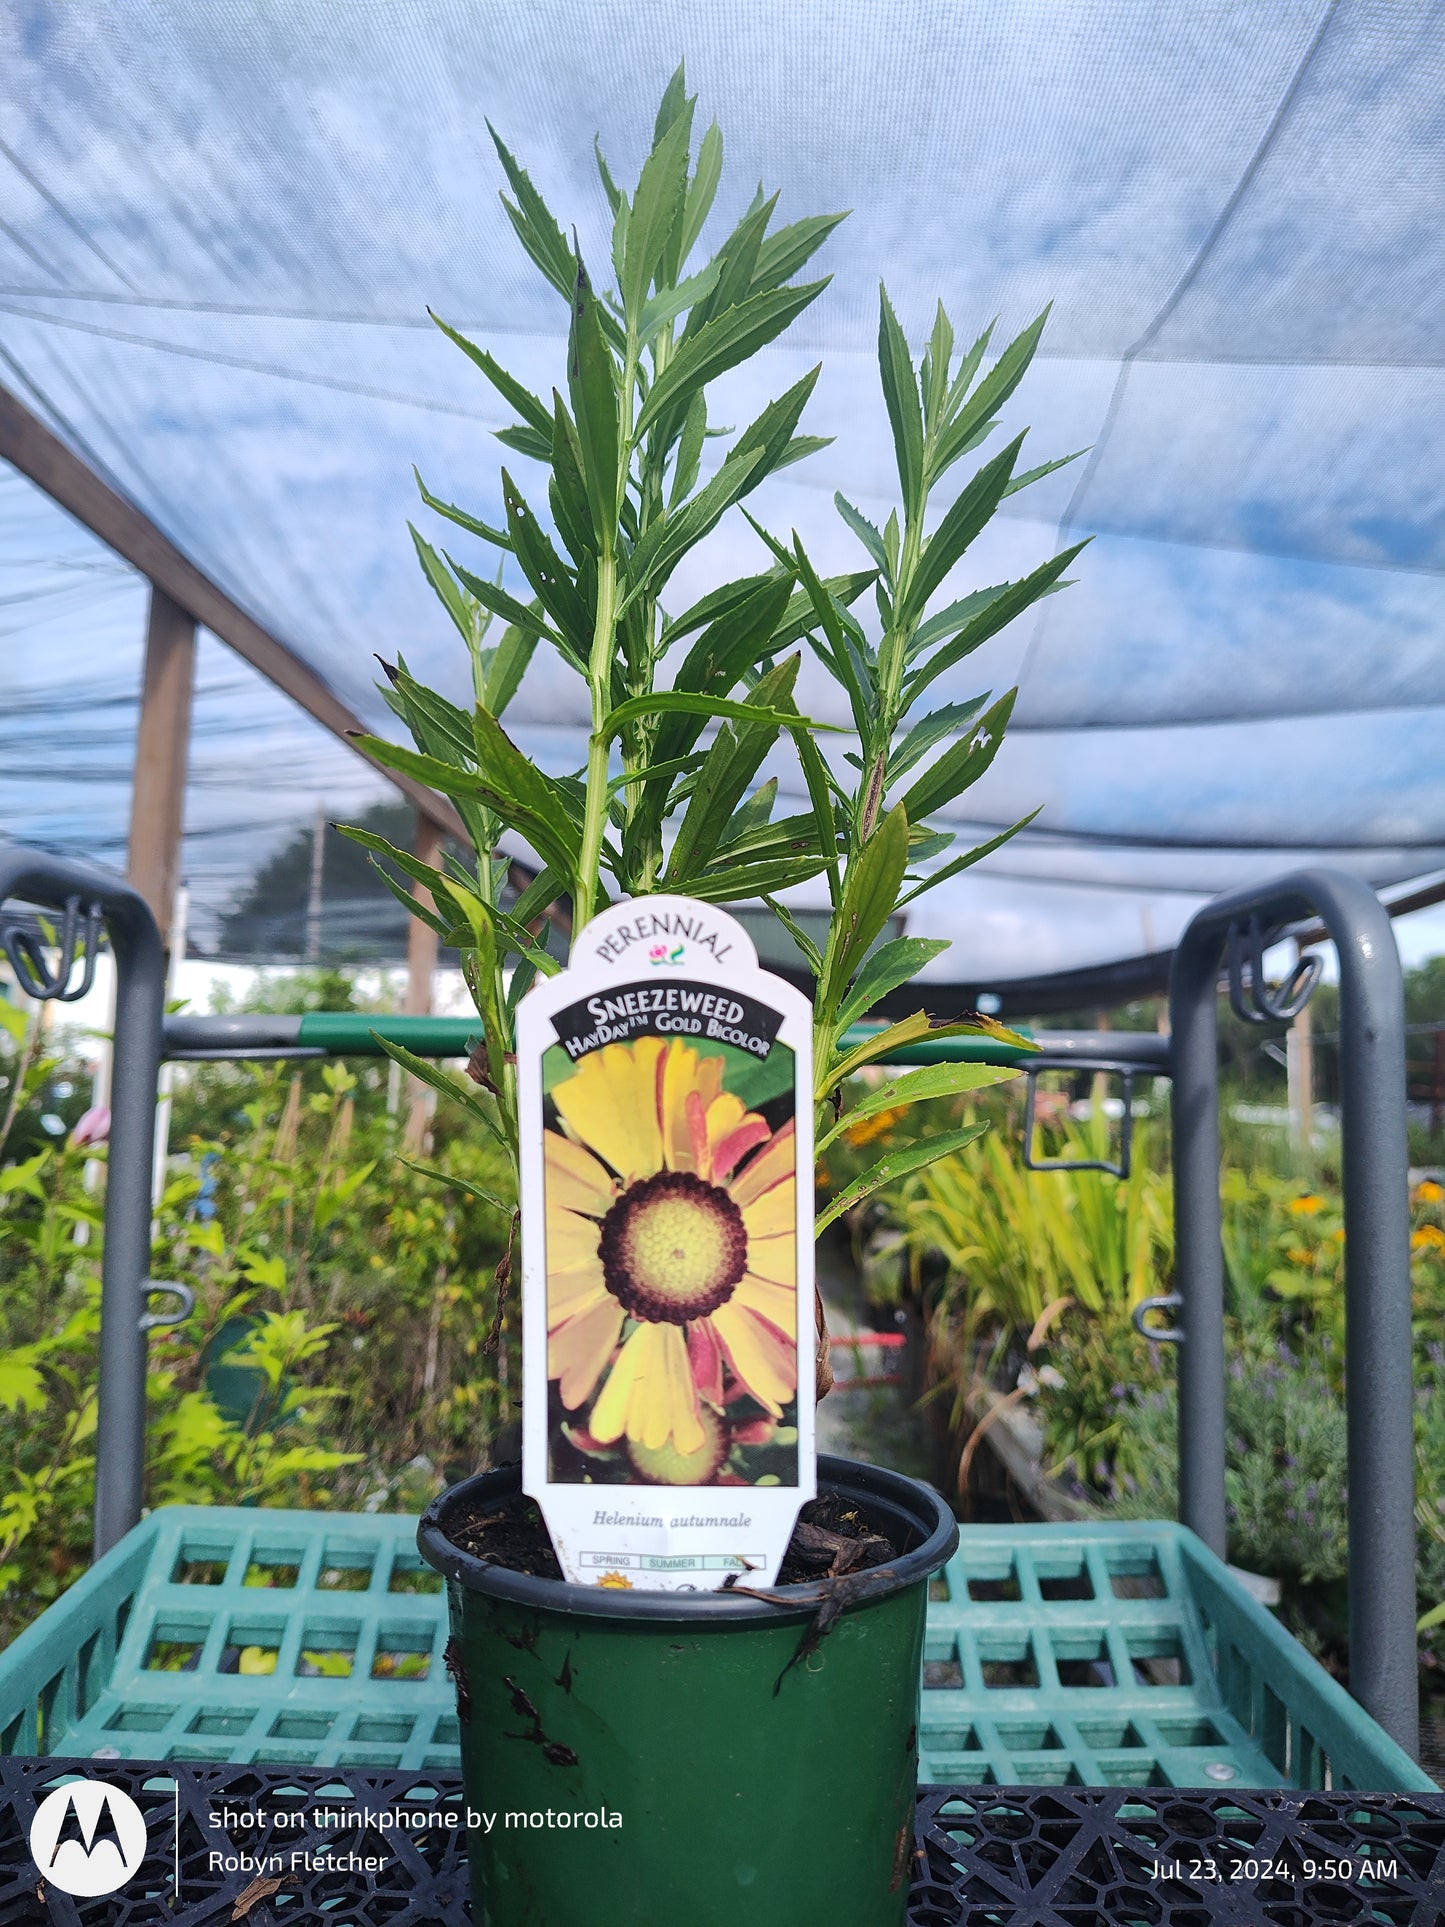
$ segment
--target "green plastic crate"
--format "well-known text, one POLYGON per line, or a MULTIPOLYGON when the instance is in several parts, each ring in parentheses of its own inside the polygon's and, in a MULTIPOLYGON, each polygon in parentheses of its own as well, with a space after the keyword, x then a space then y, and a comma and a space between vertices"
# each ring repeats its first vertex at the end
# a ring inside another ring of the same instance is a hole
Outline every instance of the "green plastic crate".
POLYGON ((0 1656, 0 1753, 89 1756, 112 1749, 125 1758, 453 1769, 459 1761, 453 1689, 445 1671, 446 1607, 439 1577, 421 1563, 415 1547, 416 1518, 190 1506, 158 1509, 134 1529, 0 1656))
POLYGON ((958 1552, 931 1588, 920 1721, 920 1778, 945 1784, 1353 1788, 1372 1791, 1431 1790, 1435 1785, 1192 1533, 1173 1523, 963 1526, 958 1552))
MULTIPOLYGON (((85 1756, 112 1750, 121 1757, 448 1769, 458 1766, 456 1711, 444 1664, 446 1599, 415 1551, 416 1518, 177 1506, 154 1511, 0 1656, 0 1753, 85 1756), (247 1650, 275 1657, 266 1673, 238 1671, 247 1650)), ((1172 1524, 962 1527, 960 1550, 931 1589, 920 1716, 920 1778, 942 1783, 1346 1787, 1383 1791, 1431 1789, 1431 1782, 1188 1531, 1172 1524)))

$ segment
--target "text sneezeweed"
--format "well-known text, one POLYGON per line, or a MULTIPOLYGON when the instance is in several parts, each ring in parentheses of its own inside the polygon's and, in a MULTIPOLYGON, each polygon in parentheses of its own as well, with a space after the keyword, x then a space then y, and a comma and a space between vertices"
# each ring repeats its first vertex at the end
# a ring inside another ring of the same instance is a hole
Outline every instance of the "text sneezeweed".
MULTIPOLYGON (((817 367, 735 434, 710 424, 709 385, 783 335, 828 284, 797 279, 843 217, 832 213, 773 227, 777 198, 758 193, 713 255, 694 265, 721 177, 722 141, 715 123, 694 143, 694 107, 680 68, 663 95, 650 151, 630 196, 597 161, 613 217, 610 286, 602 285, 495 132, 507 188, 502 201, 524 250, 570 311, 564 383, 545 397, 530 392, 484 349, 437 322, 518 415, 497 438, 546 480, 543 515, 504 466, 497 525, 421 490, 430 511, 502 557, 495 571, 454 558, 412 531, 422 566, 470 652, 474 700, 469 710, 419 682, 398 659, 385 692, 413 747, 363 737, 370 756, 450 797, 469 833, 474 861, 430 866, 367 831, 347 832, 432 893, 430 910, 390 884, 460 954, 483 1030, 468 1089, 394 1044, 390 1055, 464 1108, 518 1159, 514 1012, 532 981, 558 968, 535 929, 551 906, 569 905, 573 938, 614 896, 663 890, 718 904, 762 899, 788 930, 816 980, 814 1046, 817 1152, 874 1112, 979 1087, 1008 1073, 963 1063, 926 1066, 866 1089, 848 1080, 926 1034, 1010 1034, 983 1016, 937 1026, 921 1010, 850 1045, 844 1035, 947 946, 933 939, 883 935, 895 914, 1002 845, 1033 817, 964 852, 938 819, 993 763, 1017 692, 927 707, 934 682, 1062 582, 1079 543, 1015 580, 948 599, 948 578, 1004 499, 1062 464, 1018 472, 1022 434, 972 473, 938 517, 929 512, 947 477, 987 440, 1030 364, 1045 322, 1041 314, 985 369, 992 329, 959 355, 942 305, 917 366, 885 292, 880 297, 879 362, 902 499, 881 530, 839 495, 837 508, 866 551, 866 569, 820 579, 796 535, 783 542, 756 520, 761 568, 676 610, 666 598, 677 565, 774 472, 826 445, 799 430, 817 367), (553 777, 517 749, 500 722, 540 642, 586 685, 591 723, 585 769, 553 777), (802 648, 809 648, 846 695, 857 751, 839 754, 793 701, 802 648), (822 877, 832 912, 820 949, 781 903, 780 892, 822 877), (810 807, 776 817, 777 778, 758 775, 783 740, 797 756, 810 807), (536 879, 504 910, 503 833, 523 839, 540 861, 536 879), (704 477, 703 456, 712 437, 728 441, 722 461, 704 477), (857 614, 871 594, 877 623, 857 614)), ((675 1350, 680 1335, 749 1315, 746 1293, 734 1312, 706 1305, 749 1208, 735 1192, 694 1213, 657 1173, 606 1207, 607 1248, 590 1253, 611 1295, 566 1363, 573 1385, 593 1371, 617 1392, 589 1421, 592 1442, 606 1449, 635 1352, 675 1350), (689 1215, 697 1309, 685 1320, 634 1315, 646 1301, 647 1211, 689 1215)), ((630 1443, 700 1465, 737 1448, 712 1397, 704 1341, 666 1412, 630 1443)), ((819 1209, 819 1231, 883 1184, 957 1150, 983 1126, 942 1132, 879 1159, 819 1209)), ((588 1149, 588 1128, 559 1101, 555 1143, 588 1149)), ((753 1390, 766 1417, 786 1402, 761 1361, 753 1390)), ((820 1314, 818 1388, 829 1383, 820 1314)))

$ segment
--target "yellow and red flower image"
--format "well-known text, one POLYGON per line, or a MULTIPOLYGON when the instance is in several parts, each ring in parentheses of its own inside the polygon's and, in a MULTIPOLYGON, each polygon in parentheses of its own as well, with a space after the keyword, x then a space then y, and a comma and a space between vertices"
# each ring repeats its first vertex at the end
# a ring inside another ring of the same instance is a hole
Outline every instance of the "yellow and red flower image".
POLYGON ((795 1135, 791 1120, 776 1129, 724 1087, 726 1061, 675 1038, 644 1037, 592 1051, 551 1093, 560 1129, 544 1132, 549 1378, 557 1382, 562 1406, 573 1412, 595 1397, 586 1428, 594 1441, 708 1457, 703 1448, 715 1431, 703 1414, 745 1394, 778 1419, 797 1386, 795 1135))

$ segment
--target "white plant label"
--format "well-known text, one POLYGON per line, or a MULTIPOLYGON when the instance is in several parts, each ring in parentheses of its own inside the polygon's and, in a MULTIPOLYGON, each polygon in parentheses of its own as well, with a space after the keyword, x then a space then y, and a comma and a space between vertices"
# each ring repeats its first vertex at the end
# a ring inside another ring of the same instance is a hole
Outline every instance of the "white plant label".
POLYGON ((619 902, 587 924, 568 970, 536 984, 519 1004, 517 1046, 521 1147, 525 1490, 540 1504, 566 1578, 580 1584, 640 1590, 712 1590, 729 1578, 764 1586, 774 1580, 801 1504, 815 1495, 811 1006, 802 992, 759 967, 753 943, 734 917, 688 898, 660 895, 619 902))

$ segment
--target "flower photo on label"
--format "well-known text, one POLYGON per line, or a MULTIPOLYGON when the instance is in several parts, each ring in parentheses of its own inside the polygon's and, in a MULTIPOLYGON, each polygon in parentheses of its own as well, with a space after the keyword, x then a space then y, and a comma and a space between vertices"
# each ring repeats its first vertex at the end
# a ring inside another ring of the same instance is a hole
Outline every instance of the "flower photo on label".
POLYGON ((601 1047, 565 1067, 550 1091, 544 1141, 549 1379, 554 1389, 553 1477, 702 1485, 790 1482, 797 1372, 795 1139, 789 1095, 753 1110, 729 1083, 745 1082, 757 1065, 737 1067, 739 1053, 695 1047, 675 1037, 646 1036, 601 1047))

